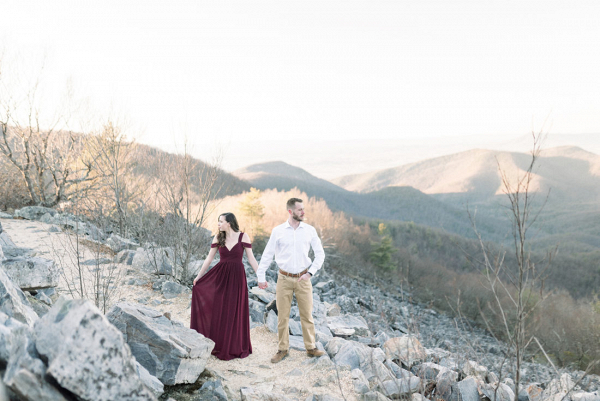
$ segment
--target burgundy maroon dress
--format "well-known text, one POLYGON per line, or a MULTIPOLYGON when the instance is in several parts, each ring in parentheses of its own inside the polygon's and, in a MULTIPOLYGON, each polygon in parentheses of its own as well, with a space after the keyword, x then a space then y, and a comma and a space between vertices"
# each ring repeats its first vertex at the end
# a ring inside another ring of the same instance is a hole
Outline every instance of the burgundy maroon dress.
MULTIPOLYGON (((225 246, 219 247, 220 261, 198 280, 192 291, 191 316, 190 328, 195 330, 214 341, 216 345, 211 353, 221 360, 247 357, 252 351, 250 335, 248 290, 244 266, 242 262, 244 248, 250 248, 251 244, 240 241, 244 233, 240 233, 238 241, 230 250, 225 246)), ((211 249, 219 246, 213 243, 211 249)))

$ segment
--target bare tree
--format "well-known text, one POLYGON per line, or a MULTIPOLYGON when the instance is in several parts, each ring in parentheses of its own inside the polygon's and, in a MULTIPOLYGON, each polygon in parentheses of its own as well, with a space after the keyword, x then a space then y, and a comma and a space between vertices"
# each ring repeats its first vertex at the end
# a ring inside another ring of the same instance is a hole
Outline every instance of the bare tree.
MULTIPOLYGON (((498 161, 498 165, 504 192, 508 201, 507 209, 512 228, 513 248, 516 265, 511 267, 505 263, 505 251, 494 252, 485 243, 475 224, 475 219, 471 214, 471 220, 481 248, 483 258, 482 265, 486 284, 493 295, 494 305, 488 305, 489 309, 498 316, 502 326, 500 337, 505 338, 514 361, 513 368, 515 383, 515 401, 517 401, 525 352, 530 345, 539 343, 533 335, 530 325, 533 313, 549 294, 544 289, 544 283, 554 252, 549 252, 546 258, 538 261, 533 261, 528 239, 529 231, 539 216, 546 202, 547 196, 537 207, 534 202, 536 194, 532 186, 544 136, 540 133, 532 133, 533 143, 530 163, 523 173, 512 178, 498 161)), ((482 311, 481 315, 487 326, 494 336, 498 334, 486 313, 482 311)))
POLYGON ((75 193, 73 186, 79 185, 78 194, 84 189, 83 184, 95 181, 91 163, 81 163, 79 155, 84 146, 85 137, 74 133, 68 126, 71 112, 67 106, 58 113, 49 118, 43 114, 39 95, 41 74, 30 83, 23 86, 15 85, 7 80, 22 82, 16 77, 8 77, 4 67, 0 76, 0 156, 4 158, 18 170, 27 189, 32 204, 47 206, 54 206, 62 201, 70 199, 75 193))

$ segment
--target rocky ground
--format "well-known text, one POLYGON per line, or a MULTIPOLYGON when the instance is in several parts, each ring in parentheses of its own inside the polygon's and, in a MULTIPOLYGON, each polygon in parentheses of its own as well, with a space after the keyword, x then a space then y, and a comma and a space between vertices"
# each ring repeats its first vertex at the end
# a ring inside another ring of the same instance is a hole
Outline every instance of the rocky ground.
MULTIPOLYGON (((401 398, 422 399, 510 399, 514 392, 507 347, 468 322, 451 318, 412 301, 409 294, 399 288, 392 292, 384 292, 374 285, 340 276, 327 266, 313 278, 315 321, 319 346, 328 354, 318 359, 308 358, 304 352, 297 308, 292 309, 290 355, 276 366, 268 360, 277 349, 275 289, 276 270, 271 267, 267 277, 271 284, 266 291, 258 289, 254 272, 246 265, 250 297, 252 355, 242 360, 221 361, 201 350, 210 348, 210 342, 188 328, 190 319, 190 289, 170 279, 171 267, 166 250, 149 249, 134 241, 103 233, 91 224, 83 224, 73 217, 42 209, 18 212, 24 220, 1 215, 0 243, 4 252, 3 268, 18 288, 28 292, 22 309, 15 309, 17 295, 9 301, 0 289, 0 343, 4 335, 8 343, 18 344, 17 338, 27 338, 38 352, 27 356, 37 363, 23 363, 17 345, 0 348, 0 372, 12 398, 23 391, 15 377, 35 378, 40 383, 65 394, 63 399, 88 399, 82 389, 74 390, 60 371, 44 353, 40 321, 61 313, 71 316, 102 315, 102 325, 120 330, 128 347, 120 354, 127 361, 129 349, 135 358, 131 363, 137 373, 117 383, 134 381, 133 388, 149 388, 155 398, 181 400, 227 399, 260 400, 381 400, 401 398), (100 284, 105 285, 105 299, 96 302, 100 308, 66 302, 80 297, 81 289, 100 284), (37 269, 47 273, 34 275, 31 271, 37 269), (27 304, 36 312, 32 317, 27 304)), ((526 363, 519 399, 536 401, 546 399, 599 400, 600 377, 588 376, 581 380, 582 372, 553 371, 548 365, 526 363)), ((80 319, 73 318, 75 330, 85 333, 80 319)), ((57 399, 28 394, 25 399, 57 399)), ((18 291, 5 289, 6 294, 18 291)), ((83 347, 82 354, 91 352, 83 347)))

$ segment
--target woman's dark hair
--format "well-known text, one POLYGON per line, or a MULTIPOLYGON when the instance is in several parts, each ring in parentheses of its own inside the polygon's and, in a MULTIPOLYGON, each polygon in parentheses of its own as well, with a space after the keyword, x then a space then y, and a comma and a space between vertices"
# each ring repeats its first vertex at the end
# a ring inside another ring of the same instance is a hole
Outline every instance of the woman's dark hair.
MULTIPOLYGON (((226 222, 230 223, 232 230, 236 232, 239 232, 239 225, 237 220, 234 214, 232 213, 227 212, 220 215, 219 218, 223 215, 226 221, 226 222)), ((226 237, 226 233, 223 231, 219 231, 218 235, 217 236, 217 243, 219 247, 221 247, 225 246, 226 237)))

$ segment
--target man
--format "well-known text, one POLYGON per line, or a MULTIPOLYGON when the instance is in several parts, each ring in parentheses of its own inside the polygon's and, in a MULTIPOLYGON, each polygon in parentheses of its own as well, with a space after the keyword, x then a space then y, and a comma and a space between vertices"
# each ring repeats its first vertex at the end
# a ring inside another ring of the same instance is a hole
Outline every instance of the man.
POLYGON ((301 321, 304 343, 308 356, 315 357, 321 356, 325 353, 317 349, 315 343, 315 328, 312 314, 313 302, 311 277, 321 268, 325 255, 321 242, 314 227, 303 222, 305 214, 303 200, 296 198, 292 198, 287 201, 288 221, 274 228, 262 256, 257 272, 259 288, 264 289, 268 286, 265 276, 265 272, 269 267, 274 256, 279 269, 276 291, 276 302, 278 313, 278 351, 271 359, 271 363, 278 363, 288 355, 289 343, 289 319, 293 295, 296 295, 301 321), (313 263, 307 255, 311 246, 315 255, 313 263))

